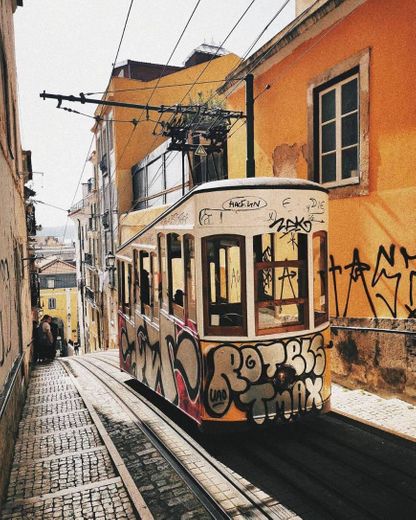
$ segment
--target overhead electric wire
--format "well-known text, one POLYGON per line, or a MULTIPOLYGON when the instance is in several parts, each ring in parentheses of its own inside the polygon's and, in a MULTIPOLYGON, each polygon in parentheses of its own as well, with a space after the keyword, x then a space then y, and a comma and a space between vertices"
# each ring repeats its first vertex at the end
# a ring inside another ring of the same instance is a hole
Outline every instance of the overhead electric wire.
MULTIPOLYGON (((197 0, 197 1, 183 29, 169 57, 165 65, 164 66, 155 86, 154 86, 150 95, 147 101, 147 105, 150 102, 157 88, 165 70, 173 56, 188 27, 197 9, 201 2, 201 0, 197 0)), ((113 232, 117 231, 120 226, 121 222, 125 219, 130 212, 134 206, 134 204, 127 213, 122 216, 113 232)), ((145 158, 151 152, 157 140, 157 137, 154 138, 150 146, 149 151, 145 154, 145 158)), ((139 117, 139 122, 141 122, 141 118, 145 110, 142 111, 139 117)), ((131 134, 130 138, 133 136, 131 134)))
MULTIPOLYGON (((274 50, 275 46, 273 43, 265 53, 258 56, 250 66, 248 71, 244 75, 250 74, 259 64, 261 60, 262 61, 274 50)), ((236 80, 237 82, 231 86, 225 95, 226 100, 238 87, 244 79, 236 77, 234 78, 230 78, 230 82, 236 80)), ((312 3, 308 8, 303 11, 301 15, 295 19, 292 23, 300 24, 309 14, 314 4, 312 3)), ((315 43, 297 58, 298 59, 308 53, 310 49, 314 47, 316 43, 315 43)), ((271 88, 272 84, 268 84, 267 88, 260 94, 255 99, 271 88)), ((256 43, 264 33, 264 28, 256 39, 256 43)), ((250 53, 254 45, 252 44, 244 56, 247 56, 249 51, 250 53)), ((285 1, 284 4, 279 10, 279 15, 286 5, 285 1)), ((268 23, 266 27, 269 25, 276 16, 274 16, 272 20, 268 23)), ((291 65, 288 70, 292 67, 293 63, 291 65)), ((241 72, 237 75, 241 76, 241 72)))
POLYGON ((220 50, 227 41, 231 35, 235 30, 256 1, 257 0, 251 0, 251 1, 227 35, 220 44, 217 49, 217 50, 207 63, 200 73, 199 73, 192 86, 188 90, 182 98, 179 104, 181 104, 191 91, 193 87, 207 69, 211 63, 217 56, 220 50))
MULTIPOLYGON (((128 22, 133 4, 134 4, 134 0, 131 0, 129 6, 122 32, 117 49, 114 60, 112 64, 112 68, 109 80, 107 84, 106 91, 110 85, 111 79, 120 50, 128 22)), ((91 154, 92 147, 94 142, 95 135, 93 135, 88 149, 87 155, 85 160, 81 171, 70 207, 72 207, 74 203, 81 181, 85 171, 86 166, 90 158, 91 154)), ((68 214, 65 225, 60 252, 59 256, 61 256, 63 247, 64 246, 69 218, 69 214, 68 214)), ((101 108, 100 117, 104 111, 104 107, 101 108)))
POLYGON ((257 43, 271 25, 275 20, 281 13, 285 8, 291 0, 285 0, 282 5, 262 30, 241 58, 243 62, 248 56, 257 43))
MULTIPOLYGON (((227 78, 223 78, 221 79, 213 80, 209 81, 191 82, 160 85, 159 84, 158 89, 175 88, 183 86, 188 86, 196 84, 199 85, 213 83, 223 83, 227 78)), ((116 89, 108 90, 107 93, 111 94, 112 93, 119 93, 140 91, 153 90, 155 86, 150 86, 146 87, 133 87, 121 89, 116 89)), ((99 91, 95 92, 90 92, 84 93, 85 96, 89 96, 103 94, 105 93, 105 91, 99 91)), ((178 70, 183 70, 182 68, 178 70)))
MULTIPOLYGON (((237 27, 250 9, 252 7, 256 0, 252 0, 227 35, 218 47, 216 52, 207 63, 190 87, 179 103, 179 105, 181 104, 191 91, 193 87, 197 84, 199 79, 206 70, 214 58, 215 59, 217 56, 219 51, 226 42, 237 27)), ((128 215, 133 209, 138 200, 134 200, 132 205, 128 212, 124 214, 120 220, 116 229, 120 226, 122 222, 128 215)), ((151 152, 157 139, 157 135, 152 143, 146 156, 151 152)), ((196 115, 193 120, 194 122, 196 115)), ((156 177, 157 171, 155 175, 156 177)))

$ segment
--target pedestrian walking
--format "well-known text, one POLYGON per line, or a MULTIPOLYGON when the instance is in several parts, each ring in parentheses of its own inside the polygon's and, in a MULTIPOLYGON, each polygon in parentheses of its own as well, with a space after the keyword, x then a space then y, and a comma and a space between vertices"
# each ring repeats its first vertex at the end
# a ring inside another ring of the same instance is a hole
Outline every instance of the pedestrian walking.
POLYGON ((39 361, 48 359, 52 359, 55 357, 53 351, 52 353, 53 348, 54 340, 51 329, 51 325, 52 317, 49 315, 44 315, 39 325, 36 330, 35 345, 35 355, 36 361, 39 361))

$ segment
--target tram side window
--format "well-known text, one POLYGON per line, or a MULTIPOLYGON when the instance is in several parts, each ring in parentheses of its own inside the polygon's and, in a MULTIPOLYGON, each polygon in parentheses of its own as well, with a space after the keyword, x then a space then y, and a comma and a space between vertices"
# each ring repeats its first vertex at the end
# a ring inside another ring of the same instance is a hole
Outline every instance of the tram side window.
POLYGON ((124 263, 126 262, 118 262, 118 276, 119 300, 121 311, 125 314, 130 315, 131 311, 131 266, 124 263))
POLYGON ((132 275, 132 266, 128 263, 124 268, 125 282, 124 280, 125 294, 125 305, 124 303, 125 310, 126 315, 132 315, 132 296, 133 292, 132 275))
POLYGON ((168 310, 168 290, 167 267, 166 246, 165 235, 159 233, 158 238, 158 246, 160 266, 160 285, 159 289, 162 309, 168 310))
POLYGON ((255 303, 256 319, 256 330, 258 334, 264 334, 294 330, 301 330, 308 327, 307 269, 307 235, 299 233, 282 234, 278 233, 269 233, 255 236, 253 241, 255 269, 256 299, 255 303))
POLYGON ((140 285, 141 309, 141 313, 151 318, 150 284, 151 272, 150 257, 149 253, 145 251, 140 251, 139 255, 140 285))
POLYGON ((159 320, 159 300, 160 296, 159 294, 160 286, 159 267, 157 255, 155 253, 151 253, 151 304, 153 309, 152 316, 153 321, 158 322, 159 320))
POLYGON ((195 273, 195 244, 194 237, 190 235, 184 235, 184 247, 185 269, 185 288, 186 310, 186 314, 188 319, 196 323, 196 296, 195 273))
POLYGON ((204 291, 209 296, 204 303, 204 310, 205 332, 209 335, 246 335, 245 271, 244 254, 245 246, 244 237, 231 235, 205 237, 202 242, 203 248, 203 265, 204 291))
POLYGON ((140 285, 139 272, 138 257, 138 253, 135 249, 133 252, 133 276, 134 274, 133 281, 134 290, 133 293, 133 300, 134 304, 138 304, 140 300, 140 285))
POLYGON ((124 290, 123 286, 124 280, 124 263, 120 261, 117 262, 118 290, 118 298, 120 310, 124 312, 124 290))
POLYGON ((314 296, 313 300, 314 306, 314 316, 315 326, 328 320, 328 277, 327 254, 327 233, 324 231, 319 231, 313 234, 313 278, 314 296))
POLYGON ((184 276, 182 256, 181 237, 175 233, 171 233, 167 235, 168 262, 169 294, 169 312, 180 319, 184 319, 184 276))

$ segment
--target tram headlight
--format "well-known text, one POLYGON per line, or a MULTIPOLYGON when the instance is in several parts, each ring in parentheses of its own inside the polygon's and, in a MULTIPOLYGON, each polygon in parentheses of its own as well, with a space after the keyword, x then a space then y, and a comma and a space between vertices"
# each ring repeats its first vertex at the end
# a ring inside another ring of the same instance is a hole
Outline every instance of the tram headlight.
POLYGON ((296 372, 295 368, 291 365, 283 364, 278 366, 274 376, 273 380, 277 388, 282 389, 286 389, 290 388, 294 384, 296 376, 296 372))

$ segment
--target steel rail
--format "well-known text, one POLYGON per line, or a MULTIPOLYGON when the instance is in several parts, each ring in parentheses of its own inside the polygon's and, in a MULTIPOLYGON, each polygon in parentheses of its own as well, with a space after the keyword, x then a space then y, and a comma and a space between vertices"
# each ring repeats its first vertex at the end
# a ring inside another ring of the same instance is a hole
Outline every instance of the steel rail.
POLYGON ((136 425, 145 435, 162 456, 182 479, 212 517, 216 519, 221 519, 228 520, 231 518, 226 512, 213 498, 194 476, 189 472, 172 452, 168 450, 152 429, 143 422, 140 418, 116 391, 101 377, 93 370, 86 365, 90 365, 104 373, 108 377, 112 379, 124 387, 125 386, 110 374, 90 361, 75 359, 75 361, 92 374, 106 389, 110 391, 114 398, 126 408, 130 414, 134 416, 136 425))
MULTIPOLYGON (((115 381, 126 390, 137 398, 164 422, 166 422, 187 444, 191 446, 194 451, 210 465, 214 467, 217 472, 241 495, 258 511, 256 518, 261 518, 260 513, 267 519, 272 520, 280 517, 272 515, 259 503, 257 498, 248 490, 243 488, 237 480, 230 474, 219 467, 214 465, 209 455, 205 454, 204 451, 199 449, 198 446, 190 442, 183 434, 182 430, 169 418, 162 413, 158 408, 137 392, 124 383, 120 382, 116 378, 100 367, 90 361, 83 360, 95 368, 100 370, 110 378, 115 381)), ((107 364, 114 368, 120 369, 118 364, 112 363, 101 357, 97 356, 94 358, 105 364, 107 364)), ((158 444, 161 442, 157 436, 150 427, 144 425, 146 432, 149 431, 151 436, 156 438, 158 444)), ((183 469, 188 476, 190 473, 178 460, 178 463, 183 469)), ((103 383, 112 391, 116 395, 113 389, 107 383, 103 383)), ((162 444, 162 448, 165 452, 167 448, 162 444)), ((208 493, 203 487, 203 493, 208 493)), ((129 405, 124 405, 130 410, 129 405)), ((231 518, 225 513, 227 516, 224 518, 231 518)), ((137 416, 132 410, 133 415, 137 416)), ((199 489, 201 486, 198 481, 199 489)), ((214 499, 209 495, 211 500, 214 499)), ((140 417, 138 420, 141 423, 140 417)), ((177 460, 174 454, 173 457, 177 460)), ((97 375, 96 377, 101 380, 97 375)), ((216 506, 218 507, 217 501, 216 506)), ((195 479, 192 475, 194 481, 195 479)))

